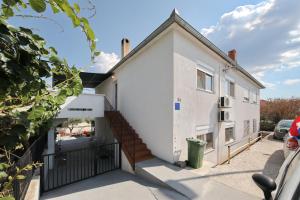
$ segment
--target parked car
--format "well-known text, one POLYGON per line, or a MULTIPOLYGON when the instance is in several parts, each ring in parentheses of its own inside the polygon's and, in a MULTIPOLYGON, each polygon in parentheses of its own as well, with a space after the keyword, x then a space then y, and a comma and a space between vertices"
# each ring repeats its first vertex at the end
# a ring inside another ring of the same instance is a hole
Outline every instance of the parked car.
POLYGON ((254 174, 252 177, 257 186, 261 188, 264 194, 266 200, 300 200, 300 148, 289 154, 289 155, 280 168, 279 173, 275 181, 272 179, 262 174, 254 174))
POLYGON ((290 128, 293 121, 294 120, 281 120, 281 122, 280 120, 276 126, 275 126, 273 138, 276 139, 283 139, 287 133, 288 133, 290 128))

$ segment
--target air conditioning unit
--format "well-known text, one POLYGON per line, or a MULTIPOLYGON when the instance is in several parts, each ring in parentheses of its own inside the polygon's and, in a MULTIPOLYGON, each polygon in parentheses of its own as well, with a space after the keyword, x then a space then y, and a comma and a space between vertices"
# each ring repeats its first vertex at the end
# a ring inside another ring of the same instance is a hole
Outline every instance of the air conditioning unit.
POLYGON ((220 112, 219 110, 219 121, 222 122, 231 121, 231 116, 229 111, 225 111, 221 110, 220 112))
POLYGON ((231 99, 229 97, 225 96, 224 97, 220 97, 219 106, 219 107, 223 108, 227 108, 231 107, 231 99))

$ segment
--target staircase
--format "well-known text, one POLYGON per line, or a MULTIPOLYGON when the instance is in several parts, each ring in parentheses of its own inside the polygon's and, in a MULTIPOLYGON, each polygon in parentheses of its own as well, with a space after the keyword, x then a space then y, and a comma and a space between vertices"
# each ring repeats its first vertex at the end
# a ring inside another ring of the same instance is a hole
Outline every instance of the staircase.
POLYGON ((135 163, 149 159, 153 158, 151 152, 147 147, 147 146, 142 140, 139 136, 126 120, 119 111, 105 111, 105 116, 108 120, 113 133, 118 142, 121 143, 122 149, 129 161, 134 169, 135 163))

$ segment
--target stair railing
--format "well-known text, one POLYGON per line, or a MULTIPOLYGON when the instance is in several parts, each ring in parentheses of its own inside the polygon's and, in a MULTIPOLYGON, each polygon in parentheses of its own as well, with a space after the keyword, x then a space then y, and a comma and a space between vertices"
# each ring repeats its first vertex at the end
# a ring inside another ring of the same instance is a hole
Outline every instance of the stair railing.
POLYGON ((135 133, 128 129, 126 133, 126 127, 127 125, 129 129, 129 125, 128 125, 126 120, 112 105, 106 96, 104 96, 104 103, 105 111, 115 111, 116 116, 115 116, 113 120, 111 117, 107 117, 108 120, 111 128, 114 128, 113 125, 119 125, 121 129, 122 130, 112 130, 115 131, 119 131, 114 134, 116 134, 116 138, 119 140, 120 146, 123 149, 127 148, 126 149, 129 156, 132 161, 131 165, 132 165, 133 170, 135 170, 135 153, 136 147, 135 149, 136 143, 136 138, 137 140, 135 133))

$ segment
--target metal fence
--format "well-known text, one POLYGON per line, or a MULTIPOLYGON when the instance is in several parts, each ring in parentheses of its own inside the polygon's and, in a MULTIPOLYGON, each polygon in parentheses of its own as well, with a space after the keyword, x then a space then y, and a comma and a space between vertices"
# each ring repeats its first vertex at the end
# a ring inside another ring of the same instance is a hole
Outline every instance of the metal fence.
MULTIPOLYGON (((20 169, 24 167, 29 164, 31 164, 38 161, 41 162, 41 156, 45 147, 47 136, 46 138, 46 134, 43 134, 43 135, 33 142, 32 144, 26 151, 18 160, 15 164, 20 169)), ((24 180, 15 180, 13 183, 13 195, 16 200, 20 200, 24 199, 29 185, 33 175, 33 173, 35 169, 33 167, 32 170, 22 171, 22 175, 26 176, 24 180)))
POLYGON ((112 143, 98 146, 95 145, 90 147, 51 154, 43 155, 43 162, 44 164, 41 170, 41 186, 42 192, 44 192, 63 186, 79 181, 92 177, 96 175, 111 171, 117 169, 121 168, 121 156, 120 147, 119 143, 112 143))

